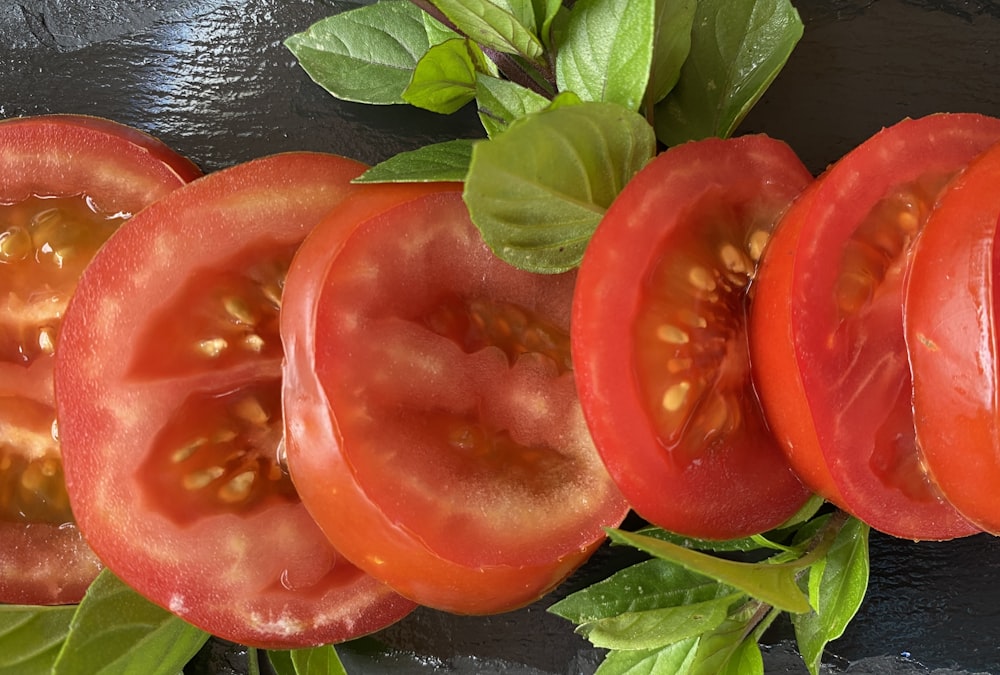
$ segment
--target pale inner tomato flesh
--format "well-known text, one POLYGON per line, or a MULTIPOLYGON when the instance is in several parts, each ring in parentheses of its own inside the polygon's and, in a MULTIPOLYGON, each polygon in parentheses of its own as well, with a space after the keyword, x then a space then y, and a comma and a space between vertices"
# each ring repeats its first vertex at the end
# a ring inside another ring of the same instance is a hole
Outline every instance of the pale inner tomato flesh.
POLYGON ((153 441, 152 450, 138 469, 138 475, 150 494, 162 495, 156 506, 176 522, 189 523, 210 515, 231 512, 248 512, 269 507, 274 501, 297 502, 298 497, 289 477, 280 464, 279 453, 283 427, 281 415, 280 380, 272 380, 220 393, 193 394, 177 410, 153 441))
POLYGON ((937 501, 941 495, 928 476, 916 444, 912 415, 910 374, 903 347, 901 308, 902 288, 909 248, 925 222, 950 176, 934 174, 896 187, 877 203, 857 228, 844 249, 835 288, 836 327, 830 338, 830 347, 845 351, 846 365, 842 372, 844 382, 863 382, 863 392, 854 400, 845 402, 845 406, 864 407, 867 415, 878 414, 873 407, 875 401, 884 400, 889 407, 878 425, 868 465, 881 482, 918 501, 937 501))
MULTIPOLYGON (((97 250, 130 214, 100 214, 85 195, 66 197, 33 196, 15 203, 0 203, 0 363, 35 371, 50 381, 51 367, 36 367, 43 361, 53 359, 62 317, 82 272, 97 250)), ((15 389, 8 381, 0 384, 0 519, 10 521, 63 523, 72 521, 65 490, 51 394, 52 381, 31 383, 30 391, 15 389)))
POLYGON ((704 217, 704 222, 665 242, 663 251, 648 275, 643 290, 644 296, 633 329, 636 378, 661 442, 680 466, 695 461, 744 425, 746 402, 755 400, 749 376, 750 369, 746 333, 746 314, 748 287, 772 227, 771 223, 745 222, 746 215, 720 207, 704 217))

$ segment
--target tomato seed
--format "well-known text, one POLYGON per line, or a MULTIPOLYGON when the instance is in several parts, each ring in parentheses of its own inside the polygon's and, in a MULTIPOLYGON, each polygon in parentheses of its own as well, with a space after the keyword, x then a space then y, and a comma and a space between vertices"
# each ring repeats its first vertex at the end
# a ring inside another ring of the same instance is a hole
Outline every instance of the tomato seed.
POLYGON ((223 299, 223 306, 227 314, 238 323, 248 325, 254 325, 256 322, 256 318, 251 312, 246 303, 239 297, 229 296, 223 299))
POLYGON ((755 262, 759 261, 763 253, 765 247, 770 236, 769 232, 762 230, 756 230, 750 235, 748 243, 748 249, 751 259, 755 262))
POLYGON ((218 491, 218 497, 223 501, 229 503, 234 503, 246 500, 250 495, 255 481, 256 475, 256 471, 245 471, 238 474, 224 484, 218 491))
POLYGON ((658 339, 664 342, 677 345, 686 344, 690 341, 690 337, 686 331, 676 326, 668 324, 663 324, 657 328, 657 335, 658 339))
POLYGON ((218 337, 199 341, 196 346, 198 351, 208 358, 218 358, 228 347, 228 343, 224 338, 218 337))
POLYGON ((11 225, 4 231, 0 233, 0 262, 9 263, 19 262, 27 259, 30 255, 34 253, 34 246, 31 240, 30 234, 22 227, 15 225, 11 225))
POLYGON ((221 466, 215 466, 186 474, 182 477, 182 484, 184 488, 191 491, 203 489, 211 483, 224 475, 225 471, 221 466))
POLYGON ((684 404, 691 387, 691 383, 687 381, 682 381, 669 387, 663 397, 662 401, 662 405, 664 409, 670 412, 677 412, 684 404))
POLYGON ((711 292, 715 290, 716 286, 716 282, 711 273, 703 267, 697 266, 691 268, 688 274, 688 279, 692 286, 699 290, 706 292, 711 292))

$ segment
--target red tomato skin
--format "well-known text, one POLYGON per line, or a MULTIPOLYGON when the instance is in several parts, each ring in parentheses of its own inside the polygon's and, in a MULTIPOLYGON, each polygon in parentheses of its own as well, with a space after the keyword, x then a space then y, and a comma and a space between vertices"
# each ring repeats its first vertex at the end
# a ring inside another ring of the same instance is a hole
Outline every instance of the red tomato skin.
POLYGON ((912 420, 910 375, 902 329, 902 276, 888 277, 865 322, 837 323, 833 301, 840 265, 834 263, 869 212, 893 189, 933 175, 945 181, 1000 137, 1000 120, 972 114, 939 114, 917 119, 908 119, 877 133, 832 166, 818 186, 796 249, 790 288, 781 291, 790 304, 792 352, 816 427, 816 436, 845 509, 878 530, 897 537, 918 540, 943 540, 975 534, 980 529, 961 516, 921 469, 916 451, 912 420), (900 460, 911 467, 895 483, 889 484, 872 462, 885 462, 889 446, 877 439, 892 430, 894 443, 912 446, 900 460), (879 337, 851 358, 839 330, 840 325, 879 337), (850 381, 853 364, 874 363, 867 377, 850 381), (865 383, 859 392, 857 382, 865 383))
MULTIPOLYGON (((135 213, 165 194, 202 175, 198 166, 145 132, 102 118, 67 114, 0 119, 0 203, 17 203, 32 195, 69 196, 86 193, 100 210, 107 213, 135 213)), ((3 522, 0 527, 0 602, 35 605, 77 603, 102 567, 72 522, 61 526, 35 523, 26 531, 24 524, 3 522)), ((27 367, 12 363, 0 363, 0 396, 23 397, 50 406, 54 405, 51 359, 43 359, 27 367)))
POLYGON ((216 172, 153 204, 118 230, 88 267, 66 315, 56 369, 56 392, 68 490, 82 531, 108 568, 147 598, 216 636, 251 646, 282 649, 330 644, 378 630, 411 612, 415 605, 345 561, 329 544, 298 500, 247 513, 220 513, 179 526, 160 511, 164 495, 150 494, 135 468, 149 442, 192 392, 280 378, 280 362, 249 362, 227 370, 153 380, 131 377, 129 353, 142 333, 143 319, 168 300, 189 274, 263 241, 277 247, 300 243, 310 229, 353 189, 349 182, 366 168, 355 161, 319 153, 293 152, 262 158, 216 172))
MULTIPOLYGON (((402 185, 378 186, 370 194, 358 193, 318 226, 297 254, 285 289, 291 303, 282 309, 282 335, 286 351, 284 403, 287 414, 286 448, 289 466, 301 494, 317 522, 346 557, 405 596, 424 605, 460 614, 490 614, 515 609, 538 599, 563 580, 595 551, 604 538, 600 525, 617 526, 624 518, 629 507, 619 496, 613 496, 592 531, 565 535, 577 543, 555 555, 547 552, 537 553, 537 560, 494 564, 476 564, 462 559, 462 542, 453 540, 449 555, 438 550, 439 541, 421 541, 421 534, 392 519, 357 478, 357 468, 343 448, 344 440, 322 379, 335 376, 316 361, 328 348, 317 334, 318 309, 323 287, 315 281, 326 277, 331 264, 352 233, 378 217, 407 218, 410 213, 429 212, 447 218, 466 213, 457 184, 402 185)), ((479 557, 474 551, 466 551, 463 555, 479 557)), ((496 555, 503 560, 505 551, 497 550, 496 555)))
MULTIPOLYGON (((702 201, 743 206, 760 198, 762 218, 771 224, 813 178, 786 144, 761 136, 746 136, 724 141, 713 139, 677 146, 659 156, 631 180, 604 217, 584 255, 574 301, 573 342, 581 401, 590 429, 607 468, 635 511, 649 522, 684 535, 709 539, 730 539, 758 533, 781 524, 802 506, 809 495, 767 429, 757 399, 745 400, 745 436, 729 435, 693 463, 675 460, 679 451, 658 436, 639 394, 632 354, 632 328, 640 309, 642 285, 666 243, 691 228, 689 211, 702 201)), ((744 334, 736 348, 747 349, 744 334)))
POLYGON ((760 398, 768 425, 781 445, 795 472, 810 489, 827 500, 843 508, 843 499, 830 472, 817 437, 815 425, 793 349, 791 304, 788 300, 788 290, 791 285, 795 252, 818 186, 823 179, 821 175, 798 197, 781 219, 765 250, 753 282, 755 291, 749 320, 751 364, 755 386, 760 398))
POLYGON ((997 487, 1000 483, 1000 394, 998 388, 997 285, 1000 281, 1000 254, 998 220, 1000 213, 1000 146, 993 146, 970 164, 942 196, 916 242, 907 275, 905 291, 904 320, 907 351, 913 375, 913 401, 916 437, 929 474, 950 502, 969 520, 992 534, 1000 534, 1000 502, 997 498, 997 487))

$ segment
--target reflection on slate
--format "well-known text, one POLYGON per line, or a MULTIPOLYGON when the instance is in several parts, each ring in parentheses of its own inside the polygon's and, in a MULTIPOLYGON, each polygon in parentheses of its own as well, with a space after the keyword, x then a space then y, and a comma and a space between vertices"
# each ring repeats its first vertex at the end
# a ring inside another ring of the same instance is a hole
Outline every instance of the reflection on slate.
MULTIPOLYGON (((0 113, 2 117, 57 112, 96 114, 147 130, 209 170, 279 151, 306 149, 335 152, 373 164, 403 150, 458 136, 482 135, 472 109, 450 119, 410 109, 366 107, 335 101, 307 78, 280 41, 343 6, 330 0, 22 0, 0 4, 0 113)), ((800 0, 797 4, 806 24, 805 36, 781 75, 743 126, 743 131, 765 132, 788 141, 815 173, 882 126, 936 111, 973 111, 1000 116, 1000 2, 899 0, 800 0)), ((829 646, 828 672, 871 673, 1000 673, 1000 542, 986 535, 943 544, 913 544, 875 535, 872 539, 872 578, 867 601, 843 638, 829 646)), ((358 644, 343 654, 350 673, 507 673, 518 674, 593 673, 600 657, 566 622, 544 612, 551 597, 516 613, 484 618, 455 617, 423 609, 378 636, 388 647, 358 644)), ((779 624, 767 636, 766 662, 769 673, 806 673, 800 659, 790 651, 791 628, 779 624)), ((556 594, 560 597, 627 564, 632 553, 605 548, 556 594)), ((211 642, 192 667, 201 673, 239 673, 246 665, 238 648, 211 642)))

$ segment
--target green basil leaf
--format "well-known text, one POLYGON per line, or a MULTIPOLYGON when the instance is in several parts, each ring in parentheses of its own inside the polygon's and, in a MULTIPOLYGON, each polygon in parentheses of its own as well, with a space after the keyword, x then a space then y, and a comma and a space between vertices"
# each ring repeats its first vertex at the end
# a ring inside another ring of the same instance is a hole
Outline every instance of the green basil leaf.
POLYGON ((669 95, 655 107, 655 125, 658 138, 667 145, 676 145, 688 140, 714 136, 729 137, 780 71, 804 31, 798 14, 788 0, 698 0, 690 53, 682 69, 680 79, 669 95))
POLYGON ((535 19, 535 31, 545 48, 552 49, 554 43, 552 39, 552 24, 555 18, 564 7, 561 0, 533 0, 535 19))
POLYGON ((69 634, 54 665, 53 675, 176 675, 208 640, 209 635, 145 599, 105 569, 91 585, 73 617, 69 634))
MULTIPOLYGON (((461 36, 427 12, 422 12, 422 16, 429 43, 432 46, 461 36)), ((383 2, 386 0, 379 0, 383 2)))
POLYGON ((492 0, 494 4, 508 12, 523 26, 530 32, 537 36, 536 9, 532 0, 492 0))
POLYGON ((296 675, 348 675, 333 645, 327 645, 319 647, 306 649, 299 649, 291 651, 291 660, 295 668, 296 675))
POLYGON ((721 670, 717 671, 720 675, 764 675, 764 666, 762 654, 758 643, 749 639, 743 639, 729 653, 721 670))
POLYGON ((660 647, 711 631, 721 625, 726 619, 733 603, 745 597, 742 593, 735 593, 728 596, 708 601, 671 607, 624 613, 620 615, 582 624, 578 627, 577 632, 584 636, 594 645, 601 648, 634 650, 660 647))
POLYGON ((268 661, 277 675, 296 675, 295 667, 293 663, 290 650, 269 650, 266 652, 268 661))
POLYGON ((486 242, 500 258, 527 271, 552 273, 568 270, 578 265, 591 234, 620 190, 656 151, 652 130, 642 117, 618 105, 606 103, 582 103, 536 113, 524 118, 500 136, 475 144, 464 194, 473 222, 480 228, 486 242))
POLYGON ((862 603, 867 588, 869 572, 868 545, 869 527, 853 517, 841 529, 823 563, 815 566, 810 571, 810 587, 816 609, 812 612, 794 615, 792 619, 799 650, 811 674, 817 675, 825 645, 841 636, 862 603))
POLYGON ((476 98, 479 117, 489 137, 493 137, 505 131, 514 121, 531 113, 545 109, 549 104, 549 100, 541 95, 512 81, 481 74, 477 78, 476 98))
POLYGON ((70 630, 70 624, 76 610, 75 606, 42 607, 11 605, 0 605, 0 675, 46 675, 50 673, 64 641, 70 630))
POLYGON ((655 538, 617 530, 609 530, 609 536, 613 542, 627 544, 658 557, 669 560, 741 590, 753 597, 774 607, 794 613, 807 612, 811 610, 808 599, 799 587, 795 575, 803 568, 795 563, 781 564, 766 564, 732 561, 716 557, 655 538))
MULTIPOLYGON (((523 19, 527 19, 528 14, 519 11, 520 17, 511 12, 512 3, 505 3, 507 7, 497 5, 487 0, 431 0, 432 4, 436 7, 463 33, 481 45, 505 53, 522 56, 532 62, 541 63, 545 50, 531 28, 525 26, 523 19)), ((532 25, 534 22, 534 13, 532 8, 530 15, 532 25)))
POLYGON ((303 32, 287 37, 285 44, 311 78, 335 97, 345 100, 374 104, 403 103, 402 93, 406 90, 418 61, 431 46, 423 11, 407 0, 383 0, 374 4, 346 11, 319 21, 303 32))
POLYGON ((676 84, 679 79, 682 67, 690 52, 692 27, 698 0, 656 0, 651 66, 645 99, 649 104, 654 104, 663 99, 676 84))
POLYGON ((614 102, 634 111, 638 109, 647 87, 653 56, 653 41, 656 0, 578 0, 571 11, 566 33, 556 55, 556 74, 557 88, 561 91, 574 91, 584 100, 614 102))
POLYGON ((548 608, 549 612, 578 624, 582 624, 631 612, 638 612, 666 607, 675 607, 715 600, 733 595, 734 589, 668 560, 654 558, 622 569, 606 579, 571 594, 548 608))
POLYGON ((654 538, 688 548, 701 551, 722 552, 747 552, 761 549, 761 544, 752 537, 727 540, 707 540, 688 537, 655 527, 646 527, 638 530, 638 534, 654 538))
POLYGON ((711 632, 700 637, 697 656, 690 670, 690 675, 763 675, 763 661, 755 640, 748 638, 754 627, 755 615, 760 603, 750 602, 733 614, 711 632), (746 666, 748 670, 738 670, 742 666, 746 666))
POLYGON ((416 150, 400 153, 372 167, 352 182, 358 183, 407 182, 462 182, 468 173, 474 139, 456 139, 422 147, 416 150))
POLYGON ((477 75, 473 52, 480 52, 478 47, 465 38, 454 38, 430 47, 417 63, 410 82, 402 95, 403 100, 415 106, 443 114, 454 113, 475 98, 477 75))
POLYGON ((596 671, 594 675, 688 675, 697 659, 697 652, 700 638, 689 638, 669 645, 663 648, 647 650, 621 650, 611 651, 596 671))

